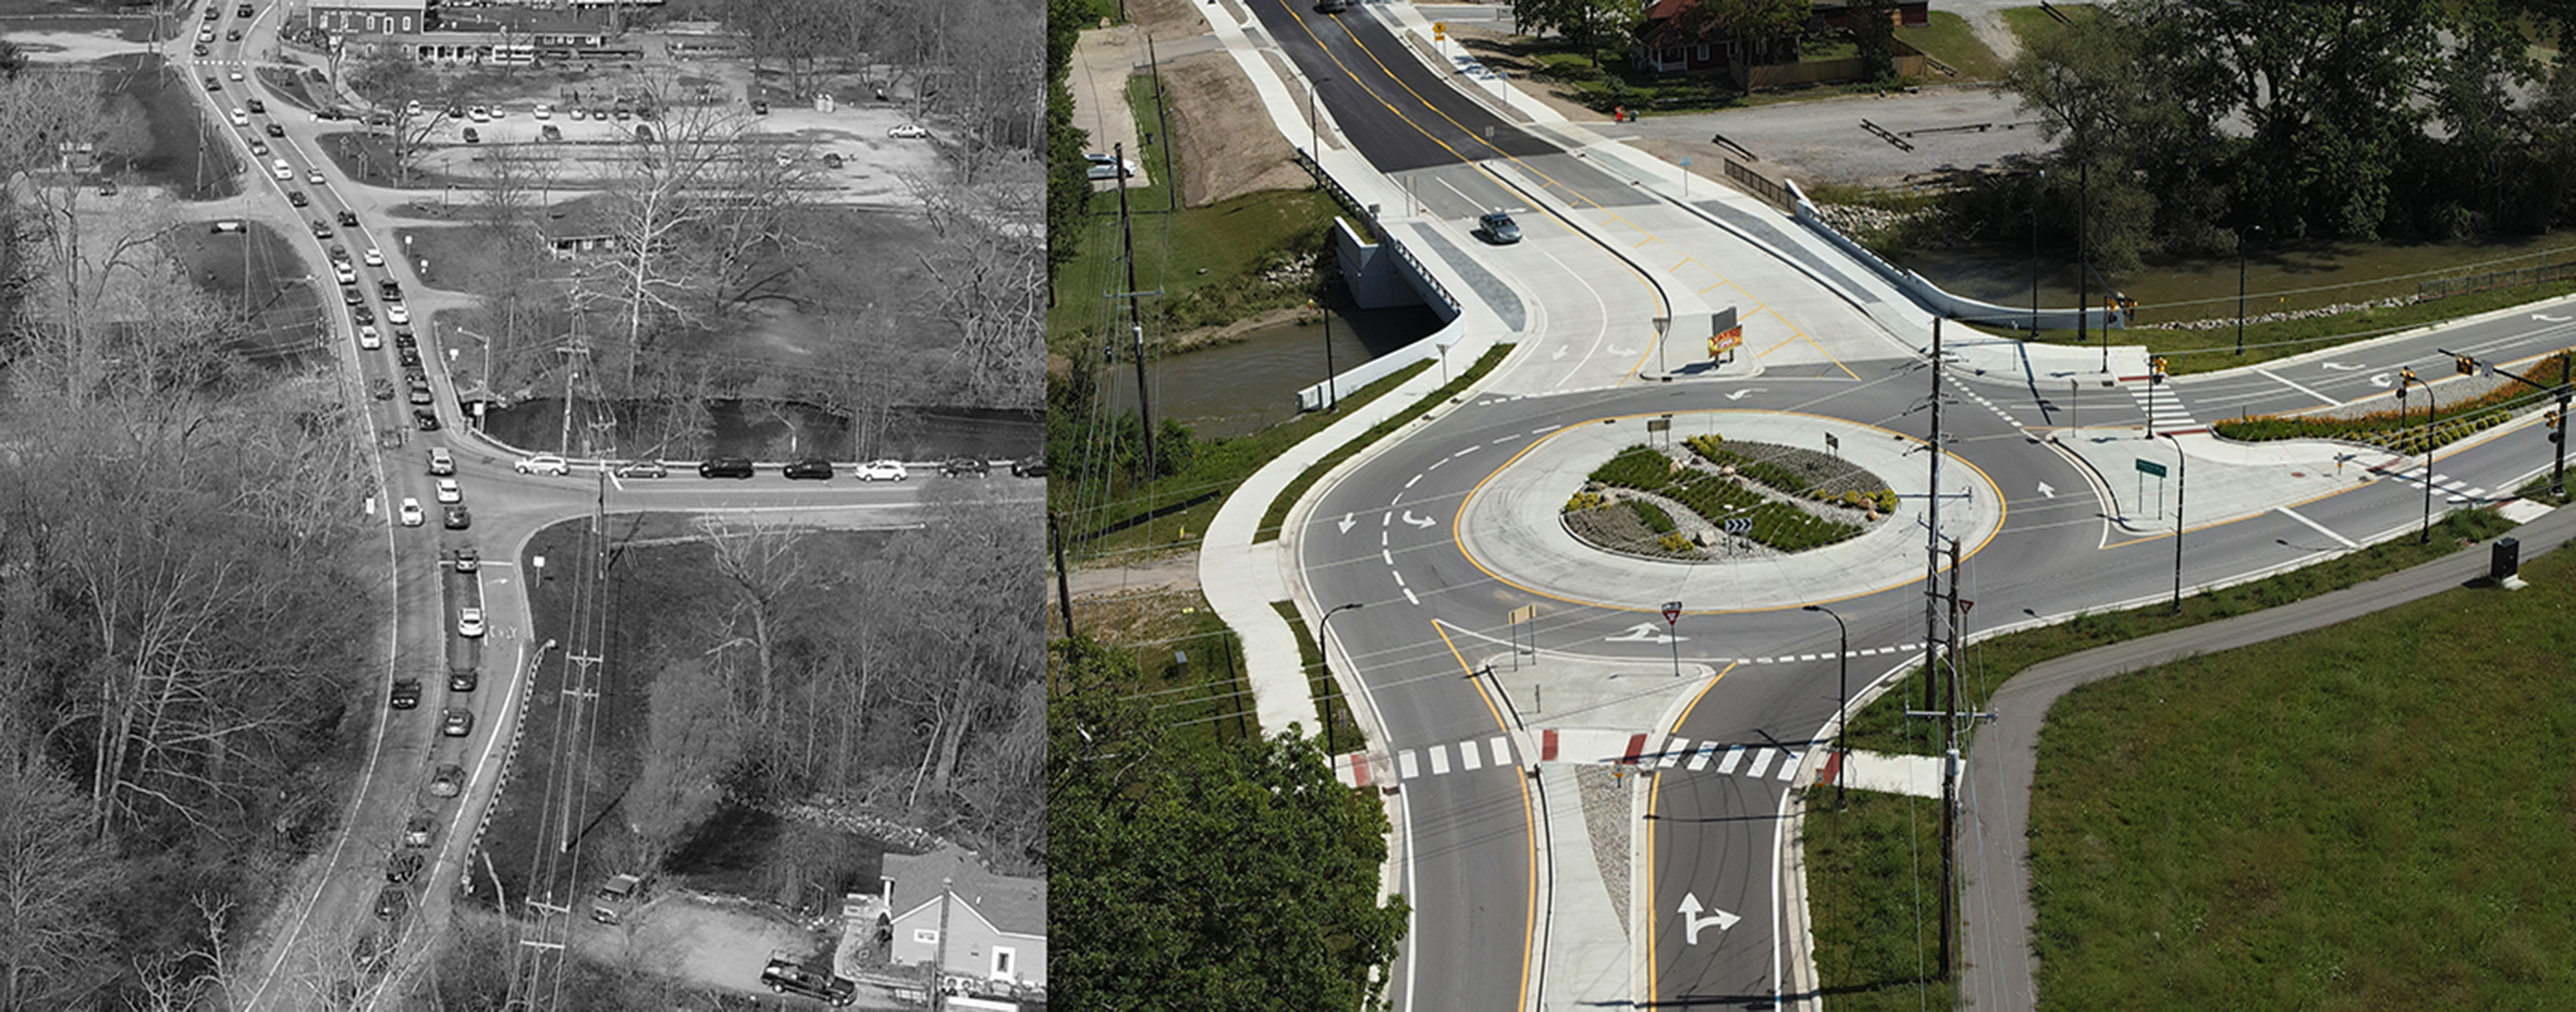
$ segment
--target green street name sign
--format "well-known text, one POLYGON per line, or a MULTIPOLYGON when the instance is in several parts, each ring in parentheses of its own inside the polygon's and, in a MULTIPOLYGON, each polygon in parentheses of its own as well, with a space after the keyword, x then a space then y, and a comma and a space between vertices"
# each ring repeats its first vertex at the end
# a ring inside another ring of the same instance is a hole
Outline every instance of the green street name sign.
POLYGON ((2163 464, 2140 458, 2134 460, 2137 472, 2162 478, 2167 476, 2167 469, 2163 464))

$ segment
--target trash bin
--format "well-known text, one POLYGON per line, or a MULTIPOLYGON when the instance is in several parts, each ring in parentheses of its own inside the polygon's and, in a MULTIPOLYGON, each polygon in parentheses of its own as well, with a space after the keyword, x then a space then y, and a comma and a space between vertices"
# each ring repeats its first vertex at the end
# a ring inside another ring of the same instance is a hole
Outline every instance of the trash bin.
POLYGON ((2491 563, 2490 580, 2500 584, 2518 575, 2518 539, 2513 537, 2502 537, 2493 542, 2491 553, 2491 563))

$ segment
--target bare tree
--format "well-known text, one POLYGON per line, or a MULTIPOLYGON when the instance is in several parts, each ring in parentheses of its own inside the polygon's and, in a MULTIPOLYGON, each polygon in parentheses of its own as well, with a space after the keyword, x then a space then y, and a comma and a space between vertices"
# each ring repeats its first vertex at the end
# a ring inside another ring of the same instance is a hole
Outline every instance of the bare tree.
POLYGON ((105 915, 109 899, 122 880, 111 843, 92 834, 78 788, 44 767, 32 741, 0 727, 0 810, 8 814, 0 820, 0 1009, 69 1008, 113 973, 107 943, 114 933, 105 915))
POLYGON ((938 283, 930 294, 936 317, 954 321, 962 332, 950 362, 960 371, 970 402, 991 406, 1034 407, 1042 394, 1044 359, 1043 226, 1038 218, 1043 177, 1035 161, 1013 156, 996 158, 985 168, 961 171, 948 181, 907 180, 931 224, 931 229, 947 241, 915 252, 938 283))
POLYGON ((742 746, 723 684, 704 658, 679 659, 663 667, 653 680, 647 738, 642 770, 622 801, 631 827, 644 846, 635 866, 653 868, 689 833, 714 811, 722 796, 719 778, 733 765, 742 746))

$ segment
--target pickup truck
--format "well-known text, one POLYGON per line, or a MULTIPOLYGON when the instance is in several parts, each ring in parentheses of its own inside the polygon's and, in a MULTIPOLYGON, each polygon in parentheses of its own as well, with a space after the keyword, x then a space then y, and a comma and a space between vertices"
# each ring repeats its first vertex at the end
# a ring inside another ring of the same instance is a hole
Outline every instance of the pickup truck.
POLYGON ((762 983, 775 993, 791 994, 818 999, 836 1007, 852 1005, 856 996, 856 982, 837 976, 828 966, 810 965, 790 956, 773 953, 761 975, 762 983))

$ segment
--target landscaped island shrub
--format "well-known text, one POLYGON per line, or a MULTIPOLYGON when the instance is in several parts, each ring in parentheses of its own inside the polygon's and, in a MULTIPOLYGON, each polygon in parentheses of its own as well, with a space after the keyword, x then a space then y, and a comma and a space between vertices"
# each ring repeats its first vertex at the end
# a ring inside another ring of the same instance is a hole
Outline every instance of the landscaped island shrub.
MULTIPOLYGON (((1597 484, 1653 494, 1683 505, 1713 526, 1738 517, 1749 521, 1751 528, 1742 535, 1751 541, 1781 551, 1798 551, 1841 541, 1861 533, 1861 526, 1829 520, 1745 486, 1733 477, 1682 465, 1659 451, 1642 445, 1628 448, 1599 467, 1589 477, 1597 484)), ((1682 537, 1670 534, 1665 541, 1682 537)))
MULTIPOLYGON (((2518 383, 2506 383, 2479 396, 2437 405, 2438 411, 2417 403, 2400 402, 2402 406, 2357 416, 2258 415, 2220 421, 2211 426, 2218 435, 2243 442, 2306 438, 2340 439, 2379 447, 2405 456, 2421 453, 2429 446, 2437 447, 2511 420, 2514 410, 2547 400, 2547 394, 2518 383)), ((2563 351, 2520 372, 2548 383, 2562 376, 2570 353, 2563 351)))

